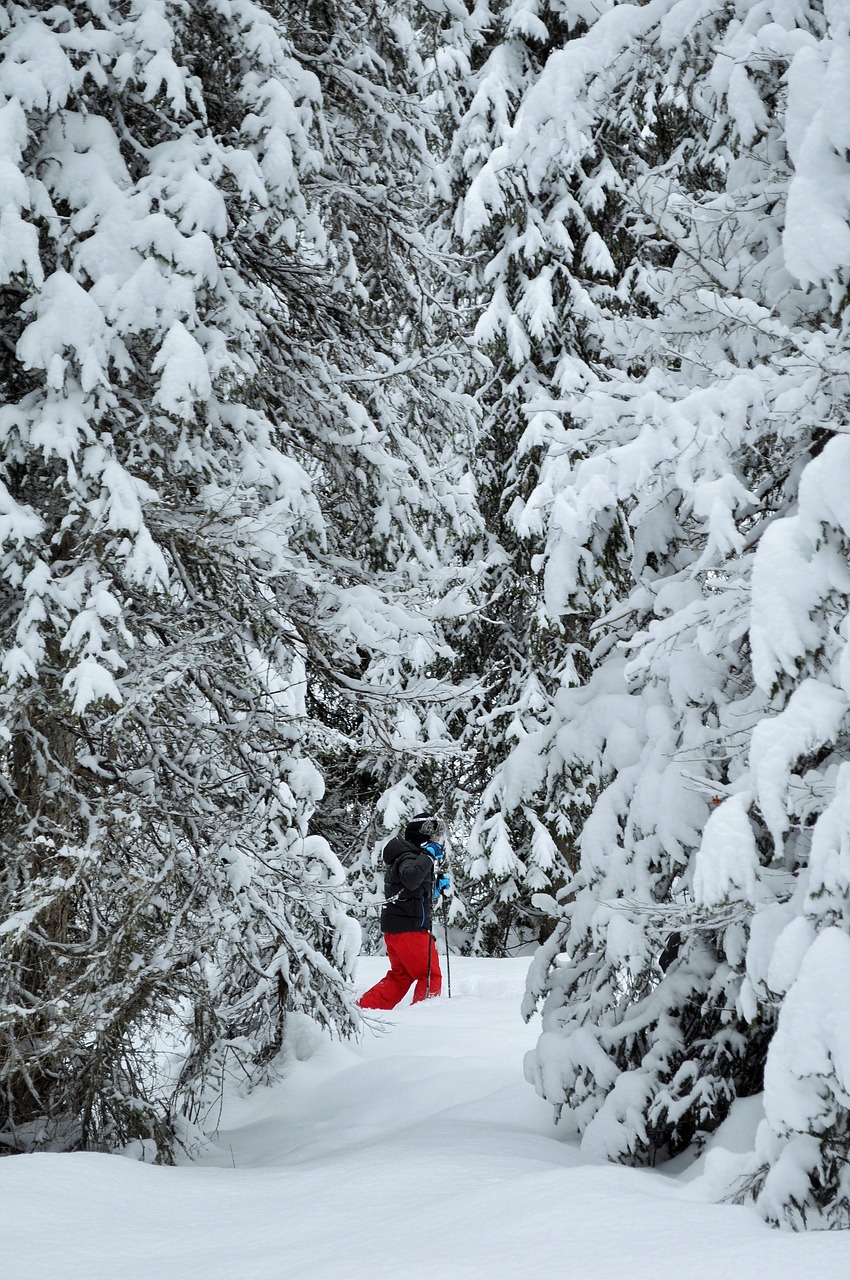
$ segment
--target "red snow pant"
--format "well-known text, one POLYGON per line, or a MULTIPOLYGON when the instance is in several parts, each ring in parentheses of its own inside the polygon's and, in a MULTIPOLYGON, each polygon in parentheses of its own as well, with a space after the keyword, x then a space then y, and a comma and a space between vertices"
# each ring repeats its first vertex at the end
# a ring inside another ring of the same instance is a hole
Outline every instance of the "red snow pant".
POLYGON ((383 934, 391 966, 389 972, 376 984, 362 995, 357 1003, 364 1009, 391 1009, 401 1001, 414 981, 413 1003, 441 994, 442 978, 438 955, 434 941, 430 933, 423 931, 398 933, 383 934), (430 984, 429 979, 429 949, 430 953, 430 984))

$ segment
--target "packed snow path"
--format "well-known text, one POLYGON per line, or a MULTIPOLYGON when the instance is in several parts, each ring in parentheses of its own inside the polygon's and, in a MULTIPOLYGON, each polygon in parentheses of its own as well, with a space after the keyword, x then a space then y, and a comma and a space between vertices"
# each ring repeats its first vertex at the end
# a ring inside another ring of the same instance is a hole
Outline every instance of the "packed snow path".
MULTIPOLYGON (((534 1043, 536 1028, 523 1026, 517 1011, 528 961, 452 960, 453 997, 376 1016, 375 1029, 358 1048, 331 1043, 302 1021, 295 1028, 295 1053, 283 1082, 245 1098, 228 1098, 215 1145, 191 1165, 173 1169, 99 1155, 41 1155, 0 1160, 5 1280, 356 1280, 518 1280, 554 1277, 596 1280, 723 1280, 734 1273, 752 1280, 802 1280, 845 1273, 850 1244, 846 1233, 795 1236, 766 1229, 749 1209, 707 1203, 701 1182, 612 1166, 591 1166, 554 1133, 550 1111, 522 1079, 522 1054, 534 1043)), ((384 968, 380 959, 361 960, 358 982, 365 989, 384 968)))

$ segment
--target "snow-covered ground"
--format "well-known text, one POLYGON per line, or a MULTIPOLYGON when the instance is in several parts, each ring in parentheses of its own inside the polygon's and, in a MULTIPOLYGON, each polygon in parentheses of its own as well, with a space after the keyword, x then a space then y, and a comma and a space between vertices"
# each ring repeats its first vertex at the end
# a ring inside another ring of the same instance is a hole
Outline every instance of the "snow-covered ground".
MULTIPOLYGON (((748 1209, 710 1203, 703 1178, 591 1165, 554 1133, 550 1111, 522 1079, 522 1055, 534 1042, 537 1028, 521 1023, 518 1007, 528 961, 452 960, 453 997, 375 1016, 375 1031, 356 1047, 331 1042, 303 1022, 297 1026, 296 1053, 281 1084, 246 1097, 228 1097, 215 1144, 190 1165, 165 1169, 112 1155, 41 1155, 0 1160, 3 1280, 361 1280, 491 1280, 557 1277, 595 1280, 724 1280, 733 1274, 752 1280, 805 1280, 846 1273, 850 1244, 846 1233, 796 1235, 771 1231, 748 1209)), ((381 959, 361 959, 357 982, 365 989, 384 969, 381 959)))

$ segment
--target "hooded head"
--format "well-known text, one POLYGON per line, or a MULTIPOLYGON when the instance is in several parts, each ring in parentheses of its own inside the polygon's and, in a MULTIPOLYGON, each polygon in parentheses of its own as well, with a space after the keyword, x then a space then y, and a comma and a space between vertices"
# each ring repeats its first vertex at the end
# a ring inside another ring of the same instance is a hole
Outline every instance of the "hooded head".
POLYGON ((434 814, 423 813, 414 816, 405 828, 403 837, 412 844, 420 845, 430 840, 438 840, 442 831, 442 824, 438 815, 434 814))

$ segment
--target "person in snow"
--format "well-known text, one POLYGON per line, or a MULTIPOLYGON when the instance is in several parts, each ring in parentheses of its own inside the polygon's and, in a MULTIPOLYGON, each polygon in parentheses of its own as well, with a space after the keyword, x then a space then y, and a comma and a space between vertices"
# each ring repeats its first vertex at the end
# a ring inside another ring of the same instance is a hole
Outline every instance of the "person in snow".
POLYGON ((384 881, 385 900, 381 915, 381 926, 390 964, 389 972, 376 984, 361 996, 358 1003, 363 1009, 390 1009, 396 1006, 415 982, 413 1003, 441 994, 442 978, 438 954, 431 933, 433 903, 450 887, 448 876, 439 870, 444 853, 440 840, 442 823, 435 814, 417 814, 405 828, 403 835, 392 838, 384 849, 385 874, 384 881))

